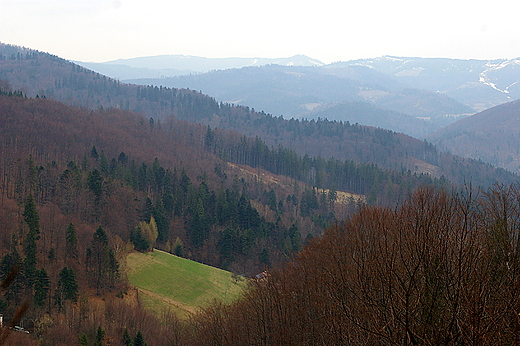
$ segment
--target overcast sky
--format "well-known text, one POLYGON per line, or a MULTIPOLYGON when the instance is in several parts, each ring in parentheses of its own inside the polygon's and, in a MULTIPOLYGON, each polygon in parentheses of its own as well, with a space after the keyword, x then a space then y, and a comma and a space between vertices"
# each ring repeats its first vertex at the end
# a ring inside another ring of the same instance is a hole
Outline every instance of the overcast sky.
POLYGON ((179 54, 212 57, 260 57, 273 58, 304 54, 327 63, 336 61, 392 55, 399 56, 491 59, 520 57, 519 2, 515 1, 397 0, 353 1, 325 0, 314 1, 262 0, 182 0, 0 0, 0 42, 23 46, 54 54, 72 60, 101 62, 123 58, 169 54, 179 54))

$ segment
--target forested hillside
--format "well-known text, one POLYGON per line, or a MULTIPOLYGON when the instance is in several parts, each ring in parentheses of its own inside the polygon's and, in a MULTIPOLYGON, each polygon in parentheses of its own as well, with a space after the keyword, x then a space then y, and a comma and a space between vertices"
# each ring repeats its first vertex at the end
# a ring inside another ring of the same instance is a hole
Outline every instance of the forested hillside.
POLYGON ((520 101, 517 100, 491 108, 467 118, 461 120, 428 136, 428 139, 440 147, 459 155, 478 159, 509 170, 516 173, 520 173, 520 165, 518 143, 519 124, 518 119, 520 112, 520 101))
MULTIPOLYGON (((335 159, 374 164, 383 169, 390 169, 398 172, 427 173, 439 178, 443 176, 447 179, 457 183, 472 181, 475 185, 488 186, 496 180, 503 182, 511 182, 513 178, 509 173, 497 171, 491 166, 443 153, 427 143, 404 135, 343 122, 324 120, 287 120, 245 107, 220 102, 210 97, 191 90, 148 86, 139 86, 121 83, 49 54, 2 44, 0 48, 0 79, 8 81, 15 90, 19 89, 29 96, 43 96, 89 109, 112 108, 129 110, 141 113, 155 122, 173 115, 177 118, 209 125, 213 128, 231 129, 251 137, 259 136, 269 147, 276 148, 280 145, 295 150, 299 155, 320 156, 326 160, 335 159)), ((363 108, 359 112, 365 112, 363 108)))
MULTIPOLYGON (((48 54, 2 45, 0 68, 0 102, 0 279, 4 281, 4 293, 0 298, 0 312, 13 326, 22 324, 29 334, 6 328, 0 332, 0 345, 8 335, 10 344, 75 345, 126 345, 146 339, 149 345, 200 345, 213 342, 215 335, 204 334, 210 329, 227 336, 228 320, 215 328, 213 315, 201 314, 186 323, 171 314, 152 316, 143 310, 125 276, 124 259, 130 251, 148 252, 155 248, 251 277, 266 269, 273 272, 292 260, 308 243, 319 244, 327 226, 346 227, 362 217, 355 212, 367 205, 384 205, 398 215, 387 220, 396 224, 407 219, 400 206, 414 190, 426 185, 440 190, 456 190, 465 182, 476 187, 512 182, 516 176, 483 163, 442 153, 429 143, 382 129, 326 120, 312 121, 287 120, 247 108, 226 104, 190 90, 125 85, 48 54)), ((308 304, 309 300, 297 293, 294 300, 308 304)), ((219 302, 208 310, 220 313, 219 302)), ((262 294, 263 290, 252 289, 249 295, 262 294)), ((276 300, 258 304, 267 308, 276 300)), ((444 218, 447 213, 434 220, 442 223, 444 218)), ((275 320, 273 333, 279 333, 275 320)))
MULTIPOLYGON (((3 91, 0 97, 0 216, 2 231, 0 235, 0 278, 7 279, 11 273, 17 274, 0 301, 0 311, 6 319, 21 322, 31 332, 44 334, 47 341, 81 336, 86 341, 97 339, 96 328, 118 339, 129 322, 107 323, 99 316, 110 309, 122 314, 146 314, 132 305, 122 265, 129 250, 149 251, 156 247, 178 255, 248 275, 280 265, 290 259, 309 240, 320 235, 329 223, 347 217, 364 203, 384 202, 395 204, 414 188, 424 184, 448 184, 425 175, 384 171, 373 165, 301 156, 288 148, 271 149, 258 138, 248 138, 239 134, 173 119, 153 121, 137 114, 115 109, 92 111, 69 106, 43 98, 27 98, 17 91, 3 91), (92 299, 119 296, 110 306, 93 304, 92 299), (18 302, 32 301, 22 312, 17 311, 18 302), (86 317, 74 319, 83 310, 86 317), (56 318, 68 327, 54 322, 56 318)), ((158 331, 152 338, 160 344, 164 333, 158 331)), ((149 321, 151 330, 163 328, 149 321)), ((14 338, 23 338, 19 333, 14 338)))
POLYGON ((344 223, 330 228, 324 236, 311 244, 291 263, 255 285, 242 300, 230 306, 214 305, 196 318, 196 345, 204 345, 467 345, 513 345, 518 343, 520 324, 518 317, 520 268, 518 233, 520 209, 519 186, 494 186, 478 194, 469 188, 448 193, 434 189, 420 189, 397 209, 366 208, 344 223))
MULTIPOLYGON (((417 138, 455 120, 454 115, 465 115, 474 113, 473 109, 437 92, 414 89, 404 84, 400 84, 395 77, 384 74, 368 67, 359 65, 311 67, 268 65, 259 67, 250 67, 166 78, 128 80, 132 83, 199 90, 222 101, 251 107, 271 113, 276 116, 282 115, 287 118, 302 118, 317 119, 320 115, 313 111, 319 106, 329 107, 338 103, 365 102, 373 106, 377 112, 373 112, 377 120, 381 121, 381 125, 359 116, 359 124, 379 126, 391 121, 387 118, 391 112, 398 113, 402 118, 407 118, 409 122, 405 128, 393 123, 393 129, 417 137, 417 138)), ((348 113, 336 113, 336 120, 355 122, 355 117, 348 113)))
POLYGON ((6 321, 23 315, 22 324, 33 333, 43 333, 51 340, 58 335, 89 340, 96 338, 95 329, 103 323, 107 333, 121 336, 124 332, 116 325, 106 323, 97 315, 109 307, 92 303, 96 296, 119 297, 110 308, 144 315, 126 303, 128 291, 122 266, 127 252, 133 250, 148 251, 155 246, 179 255, 249 275, 285 261, 301 248, 305 238, 320 235, 327 221, 334 217, 334 211, 345 213, 356 208, 356 202, 336 205, 332 197, 323 202, 319 191, 306 184, 287 179, 288 183, 276 183, 274 175, 263 173, 272 183, 259 178, 261 171, 229 164, 204 149, 206 127, 172 119, 161 123, 151 122, 135 114, 114 109, 94 111, 83 110, 40 98, 28 99, 16 92, 0 96, 0 152, 1 192, 0 277, 5 280, 11 272, 18 274, 0 301, 0 309, 6 321), (34 302, 21 315, 16 312, 17 304, 26 300, 34 302), (69 326, 64 329, 51 321, 58 318, 69 326), (74 317, 82 308, 87 315, 78 320, 74 317), (87 303, 92 310, 84 310, 87 303))

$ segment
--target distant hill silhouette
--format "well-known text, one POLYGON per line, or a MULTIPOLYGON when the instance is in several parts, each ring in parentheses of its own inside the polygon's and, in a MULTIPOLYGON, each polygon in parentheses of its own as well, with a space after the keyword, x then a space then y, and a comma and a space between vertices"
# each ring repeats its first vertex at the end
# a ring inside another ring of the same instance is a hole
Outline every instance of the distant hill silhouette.
POLYGON ((431 141, 440 147, 458 155, 479 159, 499 167, 505 168, 516 173, 520 173, 520 140, 519 136, 520 130, 520 100, 511 102, 497 106, 461 120, 426 137, 431 141))
POLYGON ((202 73, 217 70, 274 64, 288 66, 320 66, 325 65, 321 62, 303 55, 298 55, 287 58, 208 58, 195 56, 179 55, 162 55, 158 56, 142 57, 126 59, 120 59, 101 63, 83 62, 76 62, 80 65, 114 78, 125 80, 136 78, 153 78, 202 73))
MULTIPOLYGON (((151 120, 161 121, 172 115, 179 119, 208 125, 212 128, 230 129, 251 137, 259 136, 271 149, 280 146, 294 150, 298 155, 340 160, 350 160, 358 164, 370 164, 397 172, 425 173, 437 178, 443 177, 457 184, 473 178, 477 185, 490 185, 496 180, 511 179, 502 173, 482 164, 442 153, 428 143, 386 130, 361 126, 347 122, 320 120, 288 120, 246 107, 217 101, 213 98, 193 90, 126 84, 99 74, 50 54, 0 44, 0 79, 7 80, 14 89, 20 89, 29 96, 42 96, 89 109, 107 109, 114 108, 139 112, 151 120)), ((286 73, 285 67, 273 66, 268 67, 291 79, 299 76, 286 73)), ((334 77, 338 83, 350 84, 350 80, 334 77)), ((327 77, 321 74, 309 74, 317 80, 327 77)), ((381 74, 376 72, 373 77, 378 79, 381 74)), ((253 72, 260 68, 248 68, 253 72)), ((355 83, 350 90, 356 90, 355 83)), ((359 113, 365 112, 362 108, 359 113)))
POLYGON ((357 65, 366 66, 396 78, 400 82, 413 88, 427 90, 442 93, 478 111, 482 111, 488 108, 520 98, 520 59, 503 59, 489 60, 433 58, 401 57, 384 56, 372 59, 361 59, 333 64, 330 66, 346 66, 357 65))
POLYGON ((223 101, 252 107, 278 116, 314 119, 323 116, 322 107, 329 108, 337 103, 354 102, 366 102, 376 107, 371 109, 371 119, 366 121, 360 113, 357 117, 350 113, 336 112, 331 119, 346 121, 386 128, 418 137, 431 132, 454 121, 456 117, 474 113, 472 109, 444 95, 428 91, 413 89, 397 81, 397 79, 367 67, 354 65, 341 67, 326 66, 322 67, 304 67, 272 65, 266 66, 224 70, 201 74, 180 76, 171 78, 147 79, 135 79, 128 82, 146 85, 159 85, 178 88, 188 88, 201 91, 223 101), (390 112, 399 113, 399 120, 392 116, 390 112))

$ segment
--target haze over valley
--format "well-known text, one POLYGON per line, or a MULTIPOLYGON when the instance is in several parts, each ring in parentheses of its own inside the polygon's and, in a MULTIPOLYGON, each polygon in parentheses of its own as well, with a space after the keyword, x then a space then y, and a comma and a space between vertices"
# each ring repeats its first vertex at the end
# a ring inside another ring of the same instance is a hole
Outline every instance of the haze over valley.
POLYGON ((373 59, 365 59, 325 64, 311 58, 300 55, 283 59, 212 59, 188 56, 163 56, 139 58, 102 63, 79 63, 84 66, 118 79, 132 83, 199 90, 221 101, 248 106, 278 116, 313 119, 324 118, 385 128, 421 138, 464 117, 520 97, 518 60, 475 60, 411 58, 386 56, 373 59), (364 116, 352 110, 364 107, 364 116))
POLYGON ((508 0, 412 2, 406 0, 339 3, 329 0, 309 4, 294 0, 236 1, 92 0, 0 1, 0 345, 49 346, 434 345, 515 345, 519 343, 520 271, 520 67, 519 3, 508 0))
POLYGON ((427 17, 404 15, 409 3, 352 4, 348 15, 326 2, 311 7, 281 2, 252 7, 250 3, 203 3, 168 4, 153 0, 145 5, 130 0, 104 1, 74 4, 53 0, 53 7, 33 2, 1 4, 0 29, 11 43, 0 43, 0 317, 0 345, 157 345, 510 345, 518 342, 520 294, 520 136, 520 61, 514 48, 517 38, 509 35, 515 11, 507 11, 499 23, 492 18, 498 6, 467 9, 451 3, 429 5, 427 17), (33 35, 28 37, 19 23, 27 23, 33 35))

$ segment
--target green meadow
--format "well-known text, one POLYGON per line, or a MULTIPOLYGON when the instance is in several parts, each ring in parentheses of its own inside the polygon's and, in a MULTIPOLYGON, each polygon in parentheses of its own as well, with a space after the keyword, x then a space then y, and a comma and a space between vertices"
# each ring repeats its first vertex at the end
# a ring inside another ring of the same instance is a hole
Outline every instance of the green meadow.
POLYGON ((157 312, 167 309, 173 310, 178 314, 185 317, 215 300, 220 300, 228 303, 238 298, 246 286, 245 280, 238 282, 232 278, 232 273, 183 258, 178 257, 155 249, 153 252, 147 253, 134 252, 128 255, 127 260, 128 276, 130 283, 138 289, 139 299, 150 310, 157 312))

